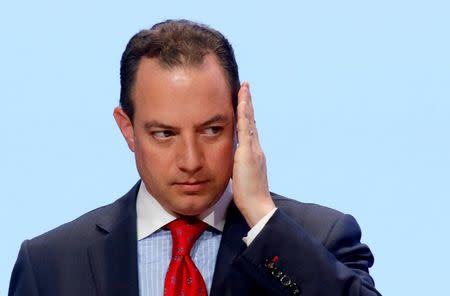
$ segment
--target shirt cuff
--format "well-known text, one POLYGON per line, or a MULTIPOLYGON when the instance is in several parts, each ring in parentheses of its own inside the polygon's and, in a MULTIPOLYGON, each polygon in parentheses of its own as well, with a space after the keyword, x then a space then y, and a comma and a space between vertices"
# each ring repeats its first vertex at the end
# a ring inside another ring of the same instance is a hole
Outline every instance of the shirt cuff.
POLYGON ((248 247, 265 226, 268 221, 273 215, 277 209, 278 208, 274 208, 262 218, 251 228, 247 234, 247 236, 242 238, 242 239, 248 247))

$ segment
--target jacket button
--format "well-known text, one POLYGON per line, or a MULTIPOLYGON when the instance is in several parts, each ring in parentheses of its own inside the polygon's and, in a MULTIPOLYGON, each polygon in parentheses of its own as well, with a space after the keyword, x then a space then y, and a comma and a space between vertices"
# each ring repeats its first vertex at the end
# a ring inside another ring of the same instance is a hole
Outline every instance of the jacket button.
POLYGON ((282 285, 286 286, 290 286, 292 282, 290 278, 288 276, 284 275, 283 275, 280 280, 280 281, 282 284, 282 285))
POLYGON ((276 268, 272 270, 271 273, 274 277, 279 278, 282 276, 283 276, 283 272, 278 270, 276 268))

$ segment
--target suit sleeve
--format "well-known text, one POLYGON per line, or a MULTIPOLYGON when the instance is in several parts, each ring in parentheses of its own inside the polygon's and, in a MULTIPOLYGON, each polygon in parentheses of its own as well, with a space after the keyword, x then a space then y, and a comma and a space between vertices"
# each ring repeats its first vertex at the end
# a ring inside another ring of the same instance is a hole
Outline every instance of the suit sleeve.
POLYGON ((342 215, 330 226, 319 226, 327 228, 324 242, 320 241, 307 232, 301 225, 285 214, 282 210, 278 209, 248 248, 243 251, 235 260, 236 264, 264 290, 273 295, 299 295, 306 296, 327 295, 371 296, 380 295, 376 290, 368 269, 373 263, 373 257, 368 247, 360 242, 361 232, 356 220, 351 215, 342 215))
POLYGON ((9 289, 8 296, 39 296, 35 278, 33 272, 28 250, 28 241, 24 241, 21 246, 18 257, 12 272, 9 289))

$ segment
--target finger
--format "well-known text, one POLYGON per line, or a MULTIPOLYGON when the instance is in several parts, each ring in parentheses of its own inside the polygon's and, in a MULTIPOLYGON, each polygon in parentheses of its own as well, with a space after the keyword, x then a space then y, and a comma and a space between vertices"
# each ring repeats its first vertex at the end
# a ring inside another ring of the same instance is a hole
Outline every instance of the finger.
POLYGON ((245 95, 246 89, 248 85, 248 82, 244 81, 241 85, 238 93, 238 104, 243 101, 246 101, 248 99, 245 95))
POLYGON ((242 97, 241 99, 246 102, 247 113, 246 113, 249 123, 250 135, 254 137, 256 141, 255 141, 259 146, 259 138, 258 131, 256 125, 256 121, 254 115, 254 109, 253 107, 251 95, 249 83, 245 81, 242 85, 241 89, 242 91, 241 93, 242 97))
POLYGON ((250 86, 248 82, 246 82, 247 99, 248 101, 249 106, 250 120, 252 121, 252 125, 255 122, 254 111, 253 103, 250 88, 250 86))
POLYGON ((250 91, 250 87, 248 82, 246 81, 244 81, 241 86, 240 92, 241 96, 241 100, 246 102, 248 104, 249 120, 254 121, 254 112, 251 95, 250 91))
POLYGON ((237 133, 239 146, 244 146, 249 147, 251 144, 252 138, 250 126, 248 118, 248 105, 246 101, 240 101, 237 108, 238 117, 237 124, 237 133))
POLYGON ((244 82, 241 86, 238 95, 238 140, 240 145, 247 145, 248 148, 253 144, 255 137, 257 140, 257 133, 256 128, 254 124, 253 114, 252 113, 250 95, 248 82, 244 82))

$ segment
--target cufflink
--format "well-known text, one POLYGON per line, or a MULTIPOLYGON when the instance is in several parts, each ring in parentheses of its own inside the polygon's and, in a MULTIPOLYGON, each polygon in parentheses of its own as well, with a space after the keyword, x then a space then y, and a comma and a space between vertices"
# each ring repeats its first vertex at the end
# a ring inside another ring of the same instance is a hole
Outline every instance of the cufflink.
POLYGON ((278 256, 274 256, 274 257, 266 259, 264 266, 266 267, 272 276, 280 281, 281 285, 282 285, 287 288, 291 291, 292 295, 296 295, 300 296, 301 295, 301 291, 300 289, 294 281, 287 275, 282 271, 280 270, 278 266, 279 258, 278 256))
POLYGON ((274 268, 276 263, 278 262, 279 258, 278 256, 274 256, 274 257, 270 259, 266 259, 266 261, 265 265, 268 269, 272 269, 274 268))

